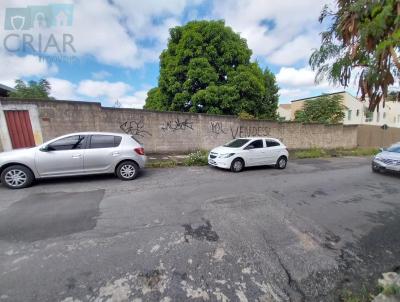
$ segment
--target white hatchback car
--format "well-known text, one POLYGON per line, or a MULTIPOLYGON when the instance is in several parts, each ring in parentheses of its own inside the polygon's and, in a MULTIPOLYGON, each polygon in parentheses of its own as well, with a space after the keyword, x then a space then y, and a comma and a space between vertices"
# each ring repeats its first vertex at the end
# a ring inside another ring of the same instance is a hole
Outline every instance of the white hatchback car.
POLYGON ((250 137, 248 138, 238 138, 222 146, 215 148, 209 153, 208 160, 209 165, 230 170, 234 172, 238 172, 242 171, 244 167, 268 165, 275 165, 276 168, 283 169, 286 167, 289 156, 286 146, 276 138, 250 137))

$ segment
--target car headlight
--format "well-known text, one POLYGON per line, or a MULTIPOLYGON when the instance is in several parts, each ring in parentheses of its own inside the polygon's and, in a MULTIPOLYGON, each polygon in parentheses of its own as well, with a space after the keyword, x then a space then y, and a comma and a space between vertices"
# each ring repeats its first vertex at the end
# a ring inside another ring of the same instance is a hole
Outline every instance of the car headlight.
POLYGON ((222 154, 218 157, 221 158, 228 158, 234 155, 236 153, 225 153, 227 154, 222 154))

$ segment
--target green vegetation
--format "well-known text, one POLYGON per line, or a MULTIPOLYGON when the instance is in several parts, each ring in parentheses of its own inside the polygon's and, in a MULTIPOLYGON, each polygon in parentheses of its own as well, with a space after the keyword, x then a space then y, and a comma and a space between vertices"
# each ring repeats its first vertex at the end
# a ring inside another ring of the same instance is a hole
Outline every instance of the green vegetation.
POLYGON ((184 165, 187 166, 200 166, 207 165, 208 163, 208 152, 203 150, 204 151, 197 151, 193 153, 190 153, 188 156, 184 161, 184 165))
POLYGON ((308 158, 317 158, 330 157, 353 156, 371 156, 376 155, 379 151, 379 149, 373 148, 366 148, 344 149, 335 149, 327 150, 319 148, 314 148, 310 149, 290 152, 290 157, 295 158, 301 159, 308 158))
POLYGON ((314 99, 306 101, 302 109, 295 112, 295 121, 307 123, 312 123, 312 122, 332 124, 342 122, 345 115, 343 111, 344 107, 341 101, 343 96, 339 95, 323 95, 314 99))
POLYGON ((394 284, 390 284, 392 285, 387 286, 382 289, 382 293, 387 296, 400 296, 400 287, 394 284))
MULTIPOLYGON (((318 148, 314 148, 312 149, 297 151, 295 151, 293 155, 294 158, 300 158, 298 159, 309 158, 315 158, 326 157, 329 155, 322 149, 318 148)), ((292 156, 292 154, 289 155, 292 156)))
POLYGON ((146 165, 146 167, 151 168, 171 168, 176 166, 179 164, 175 161, 171 160, 150 160, 146 165))
POLYGON ((346 87, 350 82, 357 78, 362 101, 369 100, 369 110, 374 111, 379 103, 387 96, 390 86, 399 82, 400 63, 399 59, 400 47, 400 2, 396 0, 375 1, 365 0, 345 0, 336 1, 334 11, 327 6, 323 10, 320 17, 320 22, 327 21, 329 28, 321 34, 322 39, 320 47, 314 51, 309 60, 312 69, 317 70, 316 83, 325 78, 331 82, 346 87))
POLYGON ((178 26, 171 29, 167 48, 160 54, 160 73, 158 86, 149 91, 144 108, 153 110, 166 111, 194 112, 216 114, 237 115, 246 113, 259 119, 276 119, 276 112, 278 104, 278 88, 274 74, 267 69, 262 71, 258 64, 249 62, 252 52, 247 46, 247 42, 236 33, 222 21, 192 21, 183 26, 178 26))
POLYGON ((374 296, 374 294, 372 294, 370 290, 369 290, 364 286, 363 286, 360 291, 356 293, 348 290, 343 293, 340 297, 340 300, 338 301, 349 302, 369 302, 373 300, 374 296))
POLYGON ((50 84, 46 79, 42 79, 38 82, 34 81, 29 81, 27 84, 23 81, 19 79, 15 81, 16 85, 15 86, 15 91, 9 93, 9 97, 22 98, 31 98, 50 99, 54 99, 49 96, 51 88, 50 84))

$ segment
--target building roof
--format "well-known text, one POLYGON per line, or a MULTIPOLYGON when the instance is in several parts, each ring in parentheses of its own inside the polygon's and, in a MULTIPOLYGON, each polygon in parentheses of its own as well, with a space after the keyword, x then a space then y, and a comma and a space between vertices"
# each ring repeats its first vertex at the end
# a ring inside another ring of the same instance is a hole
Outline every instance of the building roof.
POLYGON ((291 104, 279 104, 279 107, 281 107, 285 109, 291 109, 291 104))
POLYGON ((0 85, 0 96, 8 96, 8 93, 14 91, 14 89, 5 85, 1 84, 0 85))
POLYGON ((291 102, 295 102, 302 101, 306 100, 313 99, 323 96, 328 95, 328 96, 330 95, 334 95, 339 94, 346 93, 350 94, 346 91, 340 91, 338 92, 322 94, 316 96, 304 98, 292 100, 291 102))

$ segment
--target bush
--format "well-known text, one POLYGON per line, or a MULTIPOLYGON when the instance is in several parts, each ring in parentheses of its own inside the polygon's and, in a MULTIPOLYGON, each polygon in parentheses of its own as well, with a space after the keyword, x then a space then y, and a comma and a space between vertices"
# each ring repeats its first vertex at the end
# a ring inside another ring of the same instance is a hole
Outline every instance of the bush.
POLYGON ((189 166, 200 166, 207 165, 208 163, 208 152, 203 150, 201 151, 197 151, 193 153, 190 153, 184 162, 184 165, 189 166))

